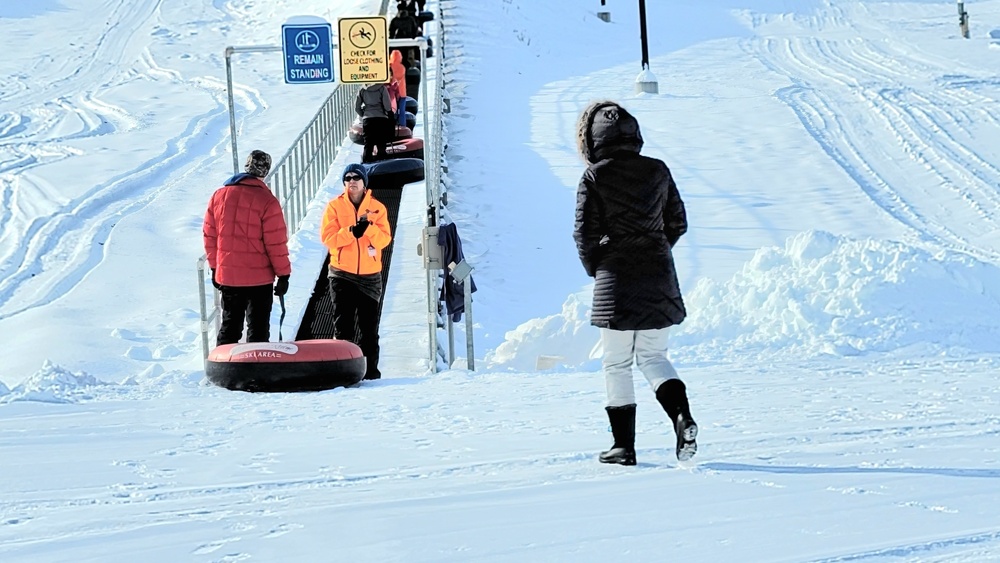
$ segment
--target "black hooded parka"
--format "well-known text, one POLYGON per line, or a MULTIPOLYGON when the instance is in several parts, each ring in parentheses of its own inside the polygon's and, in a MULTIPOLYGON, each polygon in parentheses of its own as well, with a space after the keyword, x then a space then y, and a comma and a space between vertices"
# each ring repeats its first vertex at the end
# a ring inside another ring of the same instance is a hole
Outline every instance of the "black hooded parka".
POLYGON ((662 161, 639 154, 643 142, 636 119, 615 102, 597 102, 588 107, 581 116, 578 126, 578 147, 588 166, 578 186, 574 237, 581 261, 588 275, 595 277, 591 324, 598 327, 619 330, 640 330, 664 328, 681 323, 686 316, 671 249, 687 229, 685 208, 668 167, 662 161))

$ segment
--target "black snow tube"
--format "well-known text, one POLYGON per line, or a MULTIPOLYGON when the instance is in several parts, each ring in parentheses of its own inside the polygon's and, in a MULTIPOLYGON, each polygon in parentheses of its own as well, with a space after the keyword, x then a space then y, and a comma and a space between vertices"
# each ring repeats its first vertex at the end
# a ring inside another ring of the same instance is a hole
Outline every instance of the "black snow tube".
POLYGON ((414 100, 419 100, 419 87, 421 79, 421 72, 420 68, 414 65, 407 69, 405 75, 406 89, 408 96, 414 98, 414 100))
POLYGON ((392 186, 397 186, 424 180, 424 163, 421 159, 413 158, 393 158, 387 160, 383 160, 365 165, 369 178, 369 185, 392 186))
POLYGON ((366 371, 366 360, 358 346, 348 341, 332 339, 316 339, 287 342, 266 342, 222 345, 217 347, 209 354, 206 365, 206 376, 213 384, 232 390, 255 392, 281 392, 316 391, 357 384, 363 379, 366 371))
POLYGON ((403 98, 405 102, 404 105, 405 111, 412 113, 415 117, 418 113, 418 105, 417 100, 411 97, 407 96, 403 98))

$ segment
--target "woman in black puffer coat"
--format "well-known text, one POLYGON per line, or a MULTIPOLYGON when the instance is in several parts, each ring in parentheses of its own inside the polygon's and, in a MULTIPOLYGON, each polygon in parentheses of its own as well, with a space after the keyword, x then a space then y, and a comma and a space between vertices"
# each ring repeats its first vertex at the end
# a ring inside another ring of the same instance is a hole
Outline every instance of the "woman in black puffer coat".
POLYGON ((604 352, 603 366, 608 392, 607 410, 615 442, 612 448, 600 455, 601 462, 635 465, 635 398, 632 377, 633 360, 649 382, 675 429, 677 440, 676 453, 679 460, 689 460, 696 451, 697 426, 690 413, 685 387, 667 357, 668 327, 681 323, 686 315, 671 250, 687 229, 685 208, 668 168, 662 161, 639 154, 643 143, 637 120, 616 102, 604 101, 591 104, 580 116, 577 133, 578 149, 588 165, 578 187, 574 236, 582 264, 589 275, 595 278, 591 324, 600 328, 604 352))

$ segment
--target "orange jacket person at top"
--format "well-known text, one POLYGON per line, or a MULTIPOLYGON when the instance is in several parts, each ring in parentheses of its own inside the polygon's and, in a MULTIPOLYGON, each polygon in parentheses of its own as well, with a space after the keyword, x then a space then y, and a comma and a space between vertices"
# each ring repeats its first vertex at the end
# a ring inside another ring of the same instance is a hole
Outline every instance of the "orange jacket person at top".
POLYGON ((321 222, 320 237, 330 254, 329 273, 329 289, 333 306, 334 338, 353 342, 360 347, 367 361, 365 379, 378 379, 382 376, 378 368, 379 353, 378 312, 382 291, 382 251, 393 239, 385 205, 373 198, 367 187, 368 177, 364 166, 354 163, 347 166, 342 175, 344 192, 329 202, 321 222))

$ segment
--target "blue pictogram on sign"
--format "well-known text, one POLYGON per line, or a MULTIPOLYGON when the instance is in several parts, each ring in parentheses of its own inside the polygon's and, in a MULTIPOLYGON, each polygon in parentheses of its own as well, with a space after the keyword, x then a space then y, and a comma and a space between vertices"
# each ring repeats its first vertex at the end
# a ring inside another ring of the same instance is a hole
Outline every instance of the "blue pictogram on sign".
POLYGON ((285 62, 284 66, 285 82, 291 84, 314 83, 326 83, 334 81, 334 74, 332 50, 332 26, 328 23, 321 24, 287 24, 282 26, 282 44, 285 62))

